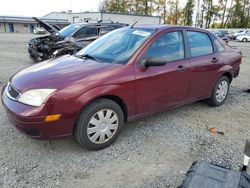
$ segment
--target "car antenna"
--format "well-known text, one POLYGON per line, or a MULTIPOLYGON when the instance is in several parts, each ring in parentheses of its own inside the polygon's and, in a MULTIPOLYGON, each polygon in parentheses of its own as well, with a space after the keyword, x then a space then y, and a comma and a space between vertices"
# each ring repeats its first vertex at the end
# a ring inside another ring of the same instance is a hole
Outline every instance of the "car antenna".
POLYGON ((143 16, 137 20, 132 24, 130 28, 132 28, 143 18, 145 17, 143 16))

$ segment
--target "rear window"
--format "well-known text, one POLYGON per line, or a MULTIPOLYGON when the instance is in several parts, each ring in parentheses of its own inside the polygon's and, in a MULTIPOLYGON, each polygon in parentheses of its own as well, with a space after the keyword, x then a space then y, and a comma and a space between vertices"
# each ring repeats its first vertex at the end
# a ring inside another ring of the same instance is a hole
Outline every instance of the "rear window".
POLYGON ((192 57, 202 56, 205 55, 213 53, 213 48, 212 43, 210 38, 206 33, 193 31, 188 31, 187 33, 190 46, 191 50, 191 53, 192 57))
POLYGON ((214 42, 217 48, 218 52, 224 52, 225 50, 224 46, 223 46, 219 40, 215 40, 214 42))

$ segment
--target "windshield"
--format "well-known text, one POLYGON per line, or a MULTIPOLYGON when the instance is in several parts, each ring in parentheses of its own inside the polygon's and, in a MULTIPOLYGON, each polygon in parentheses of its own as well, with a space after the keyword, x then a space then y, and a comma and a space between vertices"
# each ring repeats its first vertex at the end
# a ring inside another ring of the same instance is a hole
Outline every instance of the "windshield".
POLYGON ((59 33, 61 36, 68 37, 69 36, 74 32, 81 27, 81 25, 73 24, 70 25, 65 27, 59 31, 59 33))
POLYGON ((126 27, 128 28, 123 28, 115 30, 107 34, 96 40, 92 43, 77 53, 77 56, 86 56, 86 55, 97 58, 98 59, 105 63, 111 63, 126 64, 130 58, 135 52, 152 34, 155 30, 153 29, 148 29, 130 28, 126 27))

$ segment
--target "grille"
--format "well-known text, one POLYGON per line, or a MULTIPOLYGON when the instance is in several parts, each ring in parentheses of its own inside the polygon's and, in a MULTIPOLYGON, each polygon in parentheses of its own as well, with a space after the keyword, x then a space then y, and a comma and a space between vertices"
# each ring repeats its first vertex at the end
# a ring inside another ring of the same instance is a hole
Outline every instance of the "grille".
POLYGON ((25 128, 21 128, 21 130, 25 133, 30 136, 36 137, 40 136, 40 131, 36 129, 25 128))
POLYGON ((12 99, 16 100, 17 98, 20 94, 11 84, 8 84, 7 89, 8 96, 12 99))

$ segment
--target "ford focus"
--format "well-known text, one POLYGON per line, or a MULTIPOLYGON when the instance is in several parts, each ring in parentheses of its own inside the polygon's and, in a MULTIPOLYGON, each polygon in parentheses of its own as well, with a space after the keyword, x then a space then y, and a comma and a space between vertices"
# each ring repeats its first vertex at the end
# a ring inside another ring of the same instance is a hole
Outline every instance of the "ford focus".
POLYGON ((2 103, 10 119, 18 130, 33 138, 42 139, 52 139, 61 137, 72 136, 83 146, 94 150, 106 147, 115 141, 122 129, 125 123, 173 107, 205 99, 212 106, 220 106, 226 101, 231 81, 238 76, 241 62, 241 52, 237 49, 231 47, 222 40, 208 31, 191 27, 156 25, 138 25, 115 30, 101 37, 83 49, 73 56, 67 55, 51 60, 46 61, 21 70, 11 77, 8 84, 2 90, 2 103))

